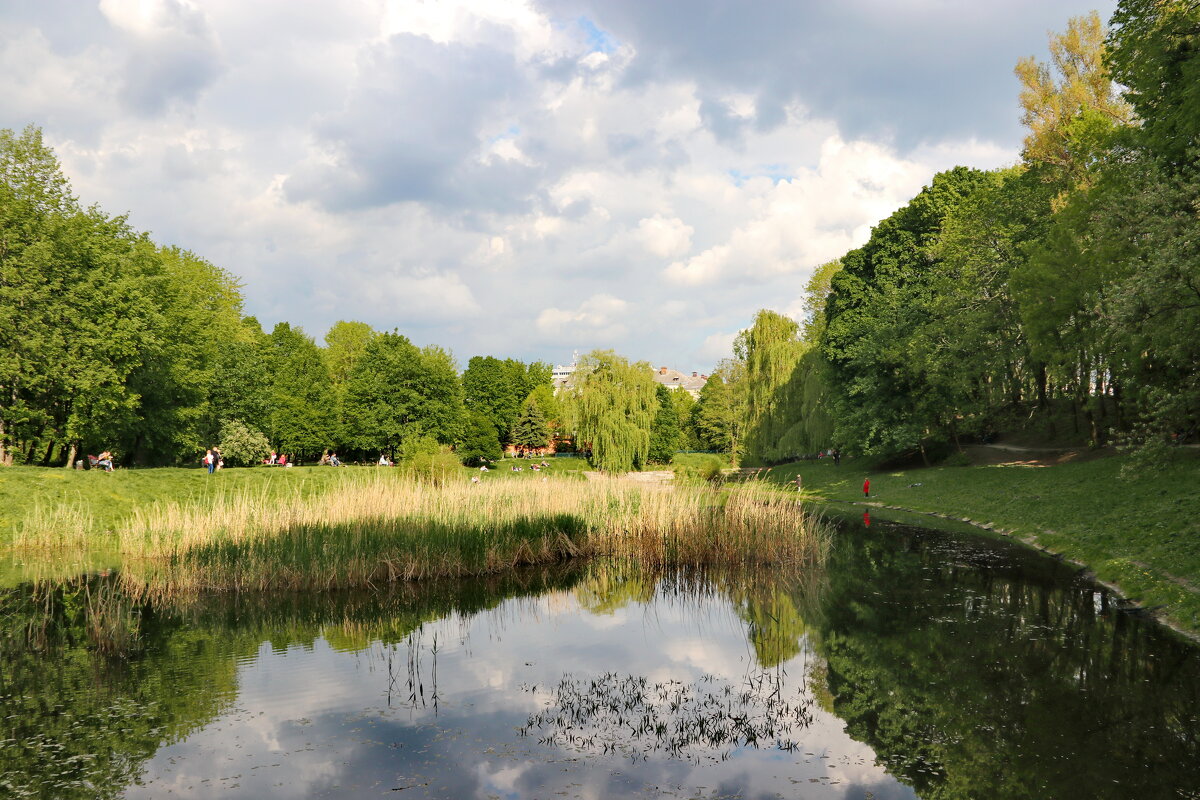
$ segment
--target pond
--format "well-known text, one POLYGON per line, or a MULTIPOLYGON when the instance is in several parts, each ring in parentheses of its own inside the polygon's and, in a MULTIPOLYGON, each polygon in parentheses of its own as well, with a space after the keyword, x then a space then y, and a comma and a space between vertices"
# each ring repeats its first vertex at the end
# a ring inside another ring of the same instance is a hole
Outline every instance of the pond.
POLYGON ((153 604, 128 600, 116 574, 0 591, 0 795, 7 797, 492 798, 1196 798, 1200 793, 1200 651, 1173 634, 1127 610, 1078 570, 1002 540, 857 520, 843 523, 830 562, 820 573, 685 571, 654 575, 596 562, 475 581, 393 586, 373 592, 224 597, 153 604))

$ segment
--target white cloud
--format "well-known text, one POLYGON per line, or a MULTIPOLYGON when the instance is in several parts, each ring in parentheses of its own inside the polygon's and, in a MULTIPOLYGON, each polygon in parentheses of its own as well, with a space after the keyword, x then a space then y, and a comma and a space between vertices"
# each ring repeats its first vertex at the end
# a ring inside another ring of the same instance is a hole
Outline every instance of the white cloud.
POLYGON ((668 258, 686 253, 691 248, 691 239, 694 229, 676 217, 667 218, 657 214, 652 217, 643 218, 638 224, 638 235, 644 247, 652 254, 661 258, 668 258))
POLYGON ((552 307, 544 309, 537 317, 537 328, 540 333, 553 337, 574 337, 578 340, 585 340, 589 337, 604 340, 615 336, 624 331, 623 321, 630 307, 627 302, 609 294, 597 294, 587 299, 574 309, 566 310, 552 307))
MULTIPOLYGON (((871 132, 846 115, 846 90, 831 102, 830 86, 846 87, 847 74, 788 70, 807 31, 789 27, 794 11, 785 10, 763 48, 714 49, 698 61, 682 29, 652 4, 571 0, 346 0, 297 4, 279 0, 105 0, 65 16, 55 0, 0 10, 0 117, 4 128, 41 124, 82 200, 122 214, 161 242, 185 246, 244 279, 248 310, 268 325, 284 318, 318 336, 336 319, 356 318, 454 349, 464 359, 477 353, 563 361, 573 348, 611 347, 631 357, 708 371, 759 307, 794 308, 811 269, 864 241, 873 225, 908 200, 938 170, 960 163, 991 168, 1015 159, 1020 138, 958 114, 964 129, 942 136, 923 119, 891 115, 892 140, 871 132)), ((732 15, 714 10, 726 40, 767 12, 751 8, 732 15)), ((812 17, 826 38, 848 35, 844 13, 830 7, 812 17)), ((938 32, 979 26, 972 16, 944 15, 938 32)), ((1044 40, 1044 24, 1018 41, 1020 56, 1044 40)), ((1013 91, 994 99, 1012 114, 1013 91)), ((878 86, 862 84, 854 90, 877 98, 878 86)), ((918 45, 896 43, 910 57, 918 45)))

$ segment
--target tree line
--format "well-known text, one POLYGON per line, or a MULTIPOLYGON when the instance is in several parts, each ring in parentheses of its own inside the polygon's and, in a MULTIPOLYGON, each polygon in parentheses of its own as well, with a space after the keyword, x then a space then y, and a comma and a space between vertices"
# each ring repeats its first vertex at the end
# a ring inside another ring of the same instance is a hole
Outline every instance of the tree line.
POLYGON ((962 444, 1016 429, 1034 430, 1048 440, 1128 444, 1149 455, 1197 433, 1200 416, 1200 6, 1194 0, 1121 0, 1107 28, 1096 14, 1070 20, 1065 31, 1050 38, 1051 64, 1024 59, 1016 66, 1026 137, 1020 164, 990 171, 959 167, 939 174, 913 200, 876 226, 865 244, 817 270, 805 290, 806 314, 802 322, 762 310, 718 371, 731 379, 741 427, 732 446, 750 463, 777 463, 830 447, 887 458, 918 454, 928 462, 962 444))
POLYGON ((656 387, 648 363, 632 363, 608 351, 587 355, 570 385, 555 393, 549 364, 475 355, 462 370, 450 351, 435 345, 419 347, 398 331, 378 331, 362 321, 338 321, 319 342, 295 325, 281 321, 269 331, 245 312, 239 279, 190 251, 157 244, 121 217, 79 204, 39 128, 30 127, 19 133, 0 129, 0 464, 72 465, 91 452, 114 451, 121 465, 193 464, 206 447, 219 445, 229 463, 254 463, 272 449, 304 462, 335 450, 346 460, 402 457, 449 447, 471 465, 499 458, 505 446, 528 451, 548 446, 580 448, 604 469, 631 469, 671 459, 677 449, 720 447, 690 394, 656 387))

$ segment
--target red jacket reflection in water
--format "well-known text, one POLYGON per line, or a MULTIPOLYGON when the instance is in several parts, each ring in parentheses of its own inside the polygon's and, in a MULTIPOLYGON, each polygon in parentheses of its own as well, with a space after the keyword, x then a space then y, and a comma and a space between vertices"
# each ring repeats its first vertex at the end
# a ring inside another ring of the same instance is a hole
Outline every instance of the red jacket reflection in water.
POLYGON ((871 519, 870 516, 869 511, 864 511, 863 518, 863 523, 865 527, 869 527, 871 523, 871 519))

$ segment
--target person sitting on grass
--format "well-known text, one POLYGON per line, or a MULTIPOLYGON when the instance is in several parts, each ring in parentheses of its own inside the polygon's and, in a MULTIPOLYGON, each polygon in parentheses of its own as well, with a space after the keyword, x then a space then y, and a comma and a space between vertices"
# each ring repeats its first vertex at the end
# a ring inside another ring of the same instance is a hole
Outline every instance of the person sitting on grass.
POLYGON ((330 453, 328 460, 328 465, 336 467, 341 466, 341 462, 338 458, 336 453, 330 453))
POLYGON ((288 462, 288 458, 286 454, 280 454, 277 459, 276 464, 284 467, 289 466, 288 462))
POLYGON ((110 451, 105 450, 98 455, 96 465, 100 467, 103 467, 106 472, 113 472, 113 457, 110 451))

